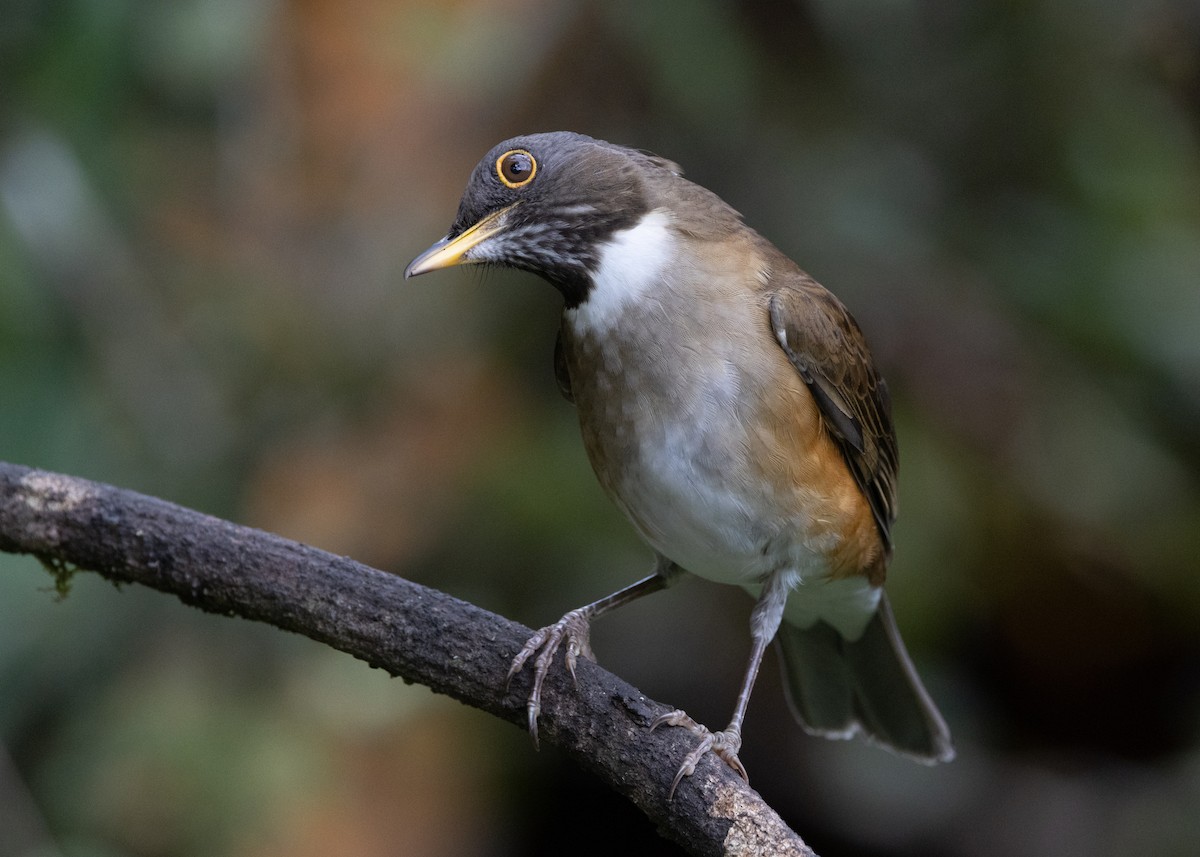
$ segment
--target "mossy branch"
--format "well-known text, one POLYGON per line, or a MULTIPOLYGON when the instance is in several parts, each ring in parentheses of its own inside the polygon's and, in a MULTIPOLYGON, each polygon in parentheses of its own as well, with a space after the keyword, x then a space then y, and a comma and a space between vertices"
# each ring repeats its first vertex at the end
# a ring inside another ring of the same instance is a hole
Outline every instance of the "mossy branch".
MULTIPOLYGON (((438 591, 320 550, 130 491, 73 477, 0 462, 0 550, 34 555, 53 572, 60 598, 75 571, 93 571, 112 581, 149 586, 205 611, 265 622, 327 644, 408 681, 416 682, 523 727, 528 678, 520 675, 506 691, 504 679, 511 659, 531 633, 527 628, 438 591)), ((562 669, 553 669, 544 686, 540 739, 558 746, 640 808, 666 836, 696 855, 812 855, 811 851, 762 799, 723 764, 707 757, 668 802, 671 779, 693 740, 681 730, 648 730, 649 722, 668 709, 592 662, 579 663, 577 688, 562 669)))

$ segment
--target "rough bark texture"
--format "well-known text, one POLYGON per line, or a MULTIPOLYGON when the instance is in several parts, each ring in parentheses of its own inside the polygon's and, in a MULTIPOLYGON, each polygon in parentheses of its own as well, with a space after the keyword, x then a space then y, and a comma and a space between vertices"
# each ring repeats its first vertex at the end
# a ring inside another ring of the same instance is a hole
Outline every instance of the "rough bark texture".
MULTIPOLYGON (((33 554, 63 576, 73 569, 94 571, 113 581, 138 583, 168 593, 201 610, 265 622, 318 640, 411 682, 415 682, 524 727, 528 674, 517 677, 507 693, 503 683, 511 658, 531 633, 529 629, 433 589, 271 534, 235 524, 136 493, 81 479, 0 462, 0 551, 33 554)), ((556 744, 640 808, 665 835, 695 855, 812 855, 810 850, 759 797, 724 764, 707 757, 667 802, 671 779, 695 739, 678 729, 647 730, 651 719, 668 709, 592 662, 579 663, 577 689, 560 667, 546 679, 540 725, 541 740, 556 744)))

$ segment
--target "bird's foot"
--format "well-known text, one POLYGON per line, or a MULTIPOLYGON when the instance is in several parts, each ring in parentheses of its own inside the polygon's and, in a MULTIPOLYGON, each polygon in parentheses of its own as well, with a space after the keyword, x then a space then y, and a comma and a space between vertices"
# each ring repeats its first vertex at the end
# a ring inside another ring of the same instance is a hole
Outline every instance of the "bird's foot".
POLYGON ((534 670, 533 685, 527 703, 529 731, 536 747, 538 743, 538 730, 537 723, 541 708, 541 690, 555 654, 562 644, 566 642, 565 663, 573 681, 577 682, 575 670, 578 657, 582 655, 590 660, 595 660, 590 644, 589 615, 585 607, 567 613, 555 624, 542 628, 531 637, 513 660, 506 681, 506 687, 532 656, 534 670))
POLYGON ((741 746, 740 730, 734 725, 724 731, 713 732, 692 718, 680 709, 658 716, 651 725, 650 732, 661 726, 675 726, 684 728, 700 738, 699 743, 685 758, 672 783, 668 796, 668 802, 672 799, 677 787, 684 777, 692 775, 700 759, 708 752, 712 752, 724 761, 748 783, 748 775, 737 754, 741 746))

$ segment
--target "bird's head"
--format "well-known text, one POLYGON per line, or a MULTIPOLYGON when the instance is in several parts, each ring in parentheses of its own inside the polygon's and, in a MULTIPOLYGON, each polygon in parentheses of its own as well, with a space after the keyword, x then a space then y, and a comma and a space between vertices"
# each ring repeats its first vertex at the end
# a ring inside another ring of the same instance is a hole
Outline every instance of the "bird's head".
POLYGON ((457 216, 447 235, 413 260, 406 269, 405 278, 448 267, 467 264, 490 264, 535 272, 556 286, 563 294, 569 306, 584 300, 597 264, 600 249, 617 232, 635 225, 651 208, 651 185, 679 176, 679 168, 670 161, 567 131, 518 136, 498 144, 476 165, 460 203, 457 216))

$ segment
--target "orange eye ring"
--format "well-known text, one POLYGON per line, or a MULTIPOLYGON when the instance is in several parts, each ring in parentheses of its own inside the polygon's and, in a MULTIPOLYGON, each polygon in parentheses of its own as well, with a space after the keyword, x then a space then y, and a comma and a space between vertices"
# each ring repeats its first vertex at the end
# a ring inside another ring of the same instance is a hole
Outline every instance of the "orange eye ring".
POLYGON ((534 178, 537 172, 537 163, 532 154, 523 149, 515 149, 506 152, 499 157, 496 162, 496 173, 501 182, 507 187, 515 189, 528 185, 534 178))

